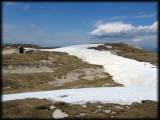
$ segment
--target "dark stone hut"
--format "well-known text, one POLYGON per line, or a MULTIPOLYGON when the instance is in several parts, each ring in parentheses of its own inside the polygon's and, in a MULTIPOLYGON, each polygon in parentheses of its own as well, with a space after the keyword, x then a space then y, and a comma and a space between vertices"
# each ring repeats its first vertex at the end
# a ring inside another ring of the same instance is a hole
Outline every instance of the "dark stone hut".
POLYGON ((24 53, 25 51, 24 47, 20 46, 22 47, 19 47, 19 53, 24 53))

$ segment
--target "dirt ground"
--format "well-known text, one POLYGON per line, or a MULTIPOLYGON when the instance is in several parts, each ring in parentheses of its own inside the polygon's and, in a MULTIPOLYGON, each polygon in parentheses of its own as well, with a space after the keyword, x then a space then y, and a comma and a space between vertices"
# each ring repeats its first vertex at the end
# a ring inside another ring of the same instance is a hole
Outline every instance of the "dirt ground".
POLYGON ((107 119, 110 118, 157 118, 157 114, 158 104, 157 102, 149 101, 144 101, 141 103, 134 103, 131 105, 125 105, 106 103, 108 104, 100 103, 87 103, 83 105, 69 104, 62 102, 54 102, 44 99, 27 99, 23 100, 16 100, 3 102, 2 111, 2 118, 53 118, 53 114, 56 110, 60 110, 69 116, 66 118, 74 118, 72 119, 79 118, 98 118, 96 119, 105 118, 107 119))

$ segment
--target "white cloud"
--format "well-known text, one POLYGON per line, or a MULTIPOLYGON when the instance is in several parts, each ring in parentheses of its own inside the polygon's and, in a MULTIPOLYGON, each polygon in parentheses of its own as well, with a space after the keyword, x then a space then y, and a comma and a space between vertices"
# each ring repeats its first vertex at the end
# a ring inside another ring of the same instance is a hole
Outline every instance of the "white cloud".
POLYGON ((101 24, 94 30, 90 32, 90 35, 97 37, 122 37, 133 38, 139 36, 151 35, 156 34, 157 30, 158 22, 153 23, 152 25, 146 26, 138 25, 140 26, 135 26, 131 24, 127 24, 122 22, 110 22, 112 23, 107 23, 101 24))
POLYGON ((132 29, 132 25, 130 24, 124 24, 121 22, 114 22, 110 23, 100 24, 101 25, 97 26, 97 28, 90 33, 91 35, 100 36, 101 36, 113 33, 118 33, 128 31, 132 29))
POLYGON ((131 24, 120 22, 107 22, 109 23, 105 23, 101 24, 94 29, 94 30, 89 33, 92 38, 93 41, 106 42, 121 42, 132 43, 146 46, 144 45, 155 47, 157 46, 157 40, 158 34, 157 36, 158 30, 158 22, 154 22, 153 24, 144 26, 143 25, 135 26, 131 24))

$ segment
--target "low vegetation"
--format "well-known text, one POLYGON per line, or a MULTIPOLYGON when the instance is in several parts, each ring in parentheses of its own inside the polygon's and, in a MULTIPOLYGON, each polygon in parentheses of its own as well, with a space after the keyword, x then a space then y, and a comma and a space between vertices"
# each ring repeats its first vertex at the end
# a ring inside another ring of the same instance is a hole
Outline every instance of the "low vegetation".
POLYGON ((117 54, 117 55, 132 59, 134 59, 141 62, 148 62, 155 65, 158 65, 158 54, 152 52, 146 51, 142 49, 134 47, 133 46, 122 43, 105 43, 107 44, 96 46, 98 47, 90 47, 90 49, 100 50, 105 51, 103 50, 108 50, 115 54, 117 54), (112 46, 113 47, 108 47, 108 46, 112 46))
POLYGON ((53 114, 55 110, 60 110, 69 115, 68 116, 67 118, 74 118, 72 119, 79 118, 105 118, 157 118, 157 115, 158 103, 151 101, 144 101, 141 103, 134 103, 131 105, 124 105, 108 103, 107 104, 101 103, 87 103, 83 105, 74 104, 70 104, 62 102, 56 102, 50 101, 46 99, 30 99, 18 100, 8 101, 4 102, 2 108, 3 106, 2 117, 5 118, 53 118, 53 114))
POLYGON ((99 70, 103 69, 102 66, 89 64, 74 56, 69 55, 66 53, 54 52, 50 52, 34 51, 36 52, 21 54, 9 54, 3 55, 3 62, 2 67, 6 69, 9 69, 9 67, 17 65, 17 67, 13 67, 13 69, 18 69, 19 68, 20 73, 13 73, 9 72, 3 73, 3 94, 10 93, 25 92, 29 91, 48 90, 78 87, 85 87, 108 86, 116 86, 121 85, 113 81, 111 76, 107 73, 102 72, 100 76, 105 76, 101 78, 97 78, 94 80, 83 80, 81 77, 85 75, 87 78, 87 75, 84 70, 85 68, 87 71, 92 68, 93 70, 89 72, 93 72, 93 74, 88 74, 89 77, 95 76, 96 77, 98 73, 97 72, 99 68, 99 70), (48 66, 48 62, 43 64, 51 69, 53 69, 53 72, 26 73, 22 73, 20 72, 24 70, 24 66, 28 66, 30 70, 31 69, 35 70, 38 69, 42 69, 38 66, 36 66, 36 69, 30 67, 38 64, 41 65, 42 63, 39 61, 49 61, 50 63, 48 66), (64 81, 64 78, 68 73, 73 74, 74 74, 74 76, 67 79, 65 83, 59 86, 54 82, 56 81, 61 82, 61 80, 64 81), (70 82, 70 79, 75 79, 76 76, 78 77, 76 81, 72 80, 70 82), (82 72, 81 76, 77 76, 80 72, 82 72), (21 68, 18 67, 21 64, 21 68))
POLYGON ((2 107, 2 118, 11 118, 9 119, 24 118, 52 118, 52 116, 53 110, 50 110, 50 106, 52 105, 52 102, 45 99, 26 99, 24 100, 17 100, 5 102, 3 102, 2 107))
MULTIPOLYGON (((16 53, 10 52, 14 54, 3 54, 2 57, 2 74, 3 86, 2 90, 3 94, 14 93, 27 92, 36 91, 51 90, 72 88, 95 87, 106 86, 104 87, 123 86, 122 84, 117 83, 113 81, 111 76, 107 73, 103 73, 103 67, 99 65, 95 65, 86 63, 74 56, 59 52, 31 51, 23 54, 16 53), (27 67, 35 71, 42 69, 42 65, 49 69, 54 70, 47 72, 47 70, 44 72, 21 72, 27 67), (12 72, 17 70, 18 68, 17 72, 12 72)), ((131 105, 124 105, 109 103, 106 104, 102 103, 87 103, 83 105, 72 104, 44 99, 29 98, 29 99, 7 101, 3 102, 2 107, 2 118, 18 119, 22 118, 43 119, 41 118, 49 119, 54 118, 53 113, 57 110, 61 111, 68 115, 69 119, 74 118, 72 119, 79 118, 81 119, 86 118, 92 118, 96 119, 101 118, 148 118, 157 118, 157 109, 158 103, 153 101, 146 100, 141 103, 134 103, 131 105)), ((133 59, 144 62, 149 62, 157 66, 157 54, 145 51, 141 49, 132 47, 128 45, 121 43, 113 43, 115 44, 106 43, 105 45, 101 45, 97 47, 92 47, 89 49, 104 50, 108 50, 116 54, 124 57, 133 59), (113 47, 107 47, 111 45, 113 47)), ((38 46, 26 45, 25 47, 42 48, 38 46)), ((17 49, 17 45, 11 46, 15 49, 17 49)), ((10 47, 4 46, 5 49, 10 49, 10 47)))

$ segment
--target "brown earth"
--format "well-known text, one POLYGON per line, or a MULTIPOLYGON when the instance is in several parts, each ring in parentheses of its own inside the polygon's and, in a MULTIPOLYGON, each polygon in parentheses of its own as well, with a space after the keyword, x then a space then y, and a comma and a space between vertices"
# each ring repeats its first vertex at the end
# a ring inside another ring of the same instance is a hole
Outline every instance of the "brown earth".
POLYGON ((106 104, 102 103, 87 103, 83 105, 69 104, 62 102, 52 102, 48 100, 44 99, 25 99, 23 100, 16 100, 3 102, 2 107, 2 118, 53 118, 52 113, 53 115, 54 111, 58 109, 63 111, 64 112, 69 115, 67 118, 74 118, 72 119, 79 118, 105 118, 133 118, 153 118, 157 118, 157 115, 158 103, 153 101, 144 101, 141 103, 134 103, 130 105, 111 104, 111 103, 106 104))
POLYGON ((74 56, 68 55, 67 53, 55 52, 43 52, 37 51, 35 52, 28 53, 22 54, 7 54, 2 56, 3 58, 2 70, 3 72, 2 76, 3 82, 3 93, 10 93, 25 92, 30 91, 49 90, 58 89, 80 87, 85 87, 108 86, 123 86, 113 81, 111 76, 107 73, 104 73, 104 70, 102 66, 89 64, 74 56))

